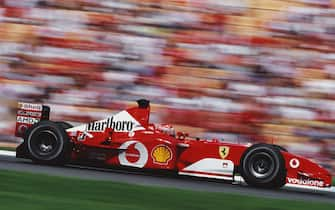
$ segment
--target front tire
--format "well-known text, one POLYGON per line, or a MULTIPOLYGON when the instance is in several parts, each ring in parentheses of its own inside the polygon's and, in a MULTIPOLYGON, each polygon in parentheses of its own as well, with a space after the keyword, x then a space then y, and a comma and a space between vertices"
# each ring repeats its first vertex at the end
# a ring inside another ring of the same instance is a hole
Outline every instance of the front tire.
POLYGON ((35 162, 43 164, 52 164, 63 165, 69 161, 72 149, 72 145, 67 134, 65 130, 62 126, 57 123, 51 121, 42 121, 32 126, 26 136, 25 140, 27 147, 28 152, 32 160, 35 162))
POLYGON ((240 171, 242 176, 248 185, 265 188, 278 188, 282 187, 285 183, 286 179, 286 174, 285 161, 281 153, 279 148, 272 145, 264 144, 257 144, 248 148, 243 155, 240 162, 240 171))

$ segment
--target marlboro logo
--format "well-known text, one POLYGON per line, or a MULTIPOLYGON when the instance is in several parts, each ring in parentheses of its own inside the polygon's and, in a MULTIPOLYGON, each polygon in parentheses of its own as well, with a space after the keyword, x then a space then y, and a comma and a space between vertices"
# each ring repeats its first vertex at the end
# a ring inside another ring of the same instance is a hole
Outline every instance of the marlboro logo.
POLYGON ((18 108, 21 109, 31 111, 42 111, 43 107, 42 105, 38 104, 22 103, 18 103, 18 108))
POLYGON ((102 121, 98 121, 92 122, 87 125, 87 131, 103 131, 107 128, 111 128, 115 131, 123 132, 127 132, 132 131, 135 125, 135 123, 131 121, 118 121, 114 120, 114 117, 110 117, 112 118, 107 118, 107 119, 102 121))

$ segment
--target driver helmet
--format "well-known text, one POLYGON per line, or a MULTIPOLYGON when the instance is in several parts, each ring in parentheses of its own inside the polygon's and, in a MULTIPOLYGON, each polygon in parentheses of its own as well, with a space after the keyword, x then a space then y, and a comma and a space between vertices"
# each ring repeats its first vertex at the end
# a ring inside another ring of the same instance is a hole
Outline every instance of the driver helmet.
POLYGON ((171 136, 175 136, 175 130, 171 125, 167 124, 156 124, 156 129, 163 133, 164 133, 171 136))

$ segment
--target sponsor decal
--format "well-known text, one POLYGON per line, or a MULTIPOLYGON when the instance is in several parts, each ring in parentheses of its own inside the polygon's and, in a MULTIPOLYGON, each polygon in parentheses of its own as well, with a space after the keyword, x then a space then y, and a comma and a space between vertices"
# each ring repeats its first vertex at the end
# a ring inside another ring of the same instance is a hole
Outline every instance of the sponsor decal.
POLYGON ((228 156, 229 152, 229 149, 231 149, 227 146, 220 146, 219 149, 219 154, 222 159, 224 159, 228 156))
POLYGON ((19 134, 23 134, 26 130, 27 132, 28 126, 24 125, 20 125, 17 129, 17 131, 19 134))
POLYGON ((153 162, 157 164, 167 165, 168 163, 172 158, 172 152, 170 148, 168 146, 164 145, 157 145, 152 151, 151 156, 152 154, 153 162))
POLYGON ((34 124, 39 122, 39 119, 35 118, 21 116, 17 116, 17 122, 20 123, 30 124, 34 124))
POLYGON ((21 109, 27 110, 30 111, 42 111, 43 107, 42 105, 38 104, 22 103, 18 103, 18 108, 21 109))
POLYGON ((17 113, 19 115, 28 116, 40 118, 41 116, 41 112, 37 112, 22 110, 18 110, 17 113))
POLYGON ((300 161, 296 158, 292 158, 289 163, 291 168, 295 168, 294 169, 299 167, 300 165, 300 161))
POLYGON ((132 131, 135 126, 135 123, 131 121, 127 120, 123 121, 114 120, 114 117, 112 117, 105 119, 106 120, 92 122, 88 124, 87 125, 86 130, 89 131, 103 131, 107 128, 111 128, 115 131, 127 132, 132 131))
POLYGON ((178 173, 204 177, 211 177, 221 179, 227 179, 232 180, 234 169, 234 164, 233 162, 229 160, 225 160, 217 158, 205 158, 192 163, 183 169, 178 173))
POLYGON ((86 133, 80 133, 77 138, 78 141, 85 141, 87 136, 86 133))
POLYGON ((130 166, 134 167, 143 168, 147 162, 148 158, 148 153, 147 149, 144 144, 135 140, 131 140, 124 143, 119 147, 120 150, 124 150, 118 156, 120 164, 124 166, 130 166))
POLYGON ((324 182, 320 180, 303 179, 291 178, 288 177, 287 179, 288 183, 293 184, 302 185, 318 187, 322 187, 324 186, 324 182))

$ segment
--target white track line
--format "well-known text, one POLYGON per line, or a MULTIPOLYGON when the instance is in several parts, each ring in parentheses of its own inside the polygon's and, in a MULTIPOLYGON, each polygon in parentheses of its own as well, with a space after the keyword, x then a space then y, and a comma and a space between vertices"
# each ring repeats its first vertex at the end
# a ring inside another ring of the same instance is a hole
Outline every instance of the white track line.
POLYGON ((16 153, 17 152, 13 151, 0 150, 0 155, 5 156, 16 157, 16 153))
MULTIPOLYGON (((335 193, 335 186, 333 186, 329 188, 317 188, 301 186, 300 185, 286 184, 283 188, 289 189, 304 190, 309 191, 326 192, 330 192, 335 193)), ((13 151, 0 150, 0 156, 3 156, 16 157, 16 153, 17 152, 13 151)), ((235 176, 234 178, 235 180, 235 184, 243 184, 244 182, 243 178, 239 176, 235 176)))
POLYGON ((291 189, 304 191, 311 192, 328 192, 335 193, 335 186, 333 186, 329 188, 317 188, 308 186, 304 186, 293 184, 285 184, 284 189, 291 189))
MULTIPOLYGON (((328 192, 335 193, 335 186, 333 186, 329 188, 319 188, 307 186, 298 185, 294 184, 285 184, 283 187, 283 189, 289 189, 298 191, 313 192, 321 192, 319 193, 328 192)), ((239 184, 246 185, 245 181, 244 180, 241 176, 235 176, 234 179, 235 180, 234 184, 239 184)))

